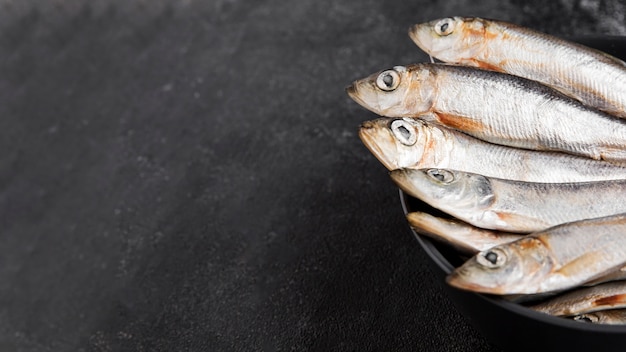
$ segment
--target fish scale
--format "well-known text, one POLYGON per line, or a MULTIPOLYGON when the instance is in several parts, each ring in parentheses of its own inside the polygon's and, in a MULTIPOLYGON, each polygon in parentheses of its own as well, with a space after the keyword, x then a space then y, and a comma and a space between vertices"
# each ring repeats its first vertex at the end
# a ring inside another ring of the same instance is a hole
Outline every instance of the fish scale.
POLYGON ((626 179, 586 182, 573 182, 551 183, 517 181, 486 176, 462 171, 445 169, 411 169, 406 168, 389 171, 391 178, 403 191, 454 217, 481 228, 522 233, 540 231, 559 224, 591 218, 607 216, 626 212, 626 179))
POLYGON ((542 302, 529 305, 531 309, 547 314, 561 316, 570 316, 612 308, 626 308, 626 281, 616 281, 596 285, 591 287, 584 287, 575 289, 544 300, 542 302))
POLYGON ((490 248, 477 254, 452 271, 446 278, 447 283, 458 288, 478 292, 505 295, 551 293, 557 293, 572 289, 616 271, 626 265, 626 214, 618 214, 610 216, 569 222, 527 235, 518 240, 490 248))
POLYGON ((483 67, 524 77, 544 83, 589 105, 620 117, 626 117, 626 62, 594 49, 544 33, 539 32, 507 22, 473 17, 457 17, 445 19, 450 22, 451 31, 445 35, 437 34, 434 27, 444 19, 434 20, 414 25, 409 30, 410 37, 422 50, 441 61, 479 67, 483 67))
POLYGON ((584 105, 580 102, 538 82, 514 75, 466 66, 436 63, 418 63, 379 72, 357 81, 347 88, 348 94, 357 102, 369 110, 386 117, 418 117, 457 130, 488 142, 519 148, 562 152, 597 159, 622 162, 626 161, 626 120, 584 105), (376 81, 383 75, 388 76, 394 74, 398 84, 391 89, 377 87, 376 81))

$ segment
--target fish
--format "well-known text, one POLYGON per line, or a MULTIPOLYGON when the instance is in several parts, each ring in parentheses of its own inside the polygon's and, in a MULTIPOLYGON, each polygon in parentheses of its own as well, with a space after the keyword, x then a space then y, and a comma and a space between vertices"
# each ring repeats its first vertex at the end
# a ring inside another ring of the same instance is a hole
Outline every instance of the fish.
POLYGON ((505 73, 459 65, 439 63, 418 63, 405 66, 397 66, 355 81, 345 89, 347 94, 361 106, 384 117, 411 117, 418 118, 454 129, 491 143, 526 149, 561 152, 595 159, 616 162, 626 162, 626 120, 585 105, 580 102, 536 81, 505 73))
POLYGON ((519 233, 528 233, 542 230, 562 223, 617 214, 626 212, 626 179, 616 180, 561 183, 548 183, 528 182, 488 177, 478 174, 440 168, 420 169, 403 168, 390 171, 390 177, 402 191, 450 215, 480 228, 519 233))
POLYGON ((458 289, 497 295, 536 294, 562 292, 572 289, 616 270, 626 265, 626 213, 604 217, 588 219, 561 224, 545 230, 529 234, 518 240, 482 251, 468 259, 446 276, 446 283, 458 289))
MULTIPOLYGON (((479 228, 455 218, 445 218, 434 216, 425 212, 413 211, 405 214, 411 228, 417 233, 450 246, 456 250, 461 255, 473 255, 501 244, 509 243, 522 238, 525 234, 497 231, 479 228)), ((626 266, 610 272, 594 280, 585 283, 580 286, 594 286, 603 283, 622 280, 626 280, 626 266)), ((536 296, 531 298, 535 300, 536 296)))
POLYGON ((533 304, 528 306, 530 309, 547 314, 557 316, 571 316, 608 309, 626 308, 626 281, 614 281, 587 287, 577 288, 549 298, 539 303, 533 304))
POLYGON ((478 228, 454 218, 445 218, 437 217, 425 212, 412 211, 408 213, 406 217, 411 228, 418 233, 438 241, 449 245, 464 254, 475 254, 479 252, 493 247, 497 245, 514 241, 524 236, 518 233, 511 233, 489 230, 478 228))
MULTIPOLYGON (((472 225, 454 218, 446 218, 434 216, 425 212, 413 211, 406 214, 406 217, 411 228, 417 233, 450 246, 456 250, 461 255, 474 255, 498 245, 512 242, 521 238, 527 234, 514 233, 484 229, 472 225)), ((626 266, 610 272, 594 280, 585 283, 580 286, 593 286, 604 283, 621 280, 626 280, 626 266)), ((537 298, 532 297, 533 300, 537 298)))
POLYGON ((487 142, 441 125, 426 122, 424 118, 383 118, 363 121, 359 128, 359 136, 363 143, 380 162, 389 170, 404 168, 444 168, 476 173, 491 177, 533 182, 574 182, 619 179, 626 179, 626 164, 592 159, 559 152, 536 151, 504 146, 487 142))
POLYGON ((464 17, 454 16, 415 24, 409 28, 409 36, 421 50, 441 61, 494 70, 528 78, 550 86, 588 105, 622 118, 626 118, 626 62, 606 53, 575 42, 508 22, 476 17, 464 17))
POLYGON ((579 322, 596 324, 617 325, 621 325, 626 324, 626 309, 608 309, 590 313, 586 313, 574 316, 572 319, 579 322))

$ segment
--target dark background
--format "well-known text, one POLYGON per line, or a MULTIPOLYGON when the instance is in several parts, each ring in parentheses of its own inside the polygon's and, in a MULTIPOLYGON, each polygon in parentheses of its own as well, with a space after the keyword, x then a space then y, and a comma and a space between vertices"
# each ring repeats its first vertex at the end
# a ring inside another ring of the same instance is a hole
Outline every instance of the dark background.
POLYGON ((361 143, 356 133, 361 122, 377 117, 350 100, 343 90, 351 81, 390 66, 428 60, 406 35, 410 24, 453 15, 473 15, 507 20, 560 36, 626 35, 624 1, 485 1, 477 5, 472 1, 215 0, 211 1, 0 1, 0 351, 499 351, 483 339, 452 306, 405 221, 397 192, 383 167, 361 143))

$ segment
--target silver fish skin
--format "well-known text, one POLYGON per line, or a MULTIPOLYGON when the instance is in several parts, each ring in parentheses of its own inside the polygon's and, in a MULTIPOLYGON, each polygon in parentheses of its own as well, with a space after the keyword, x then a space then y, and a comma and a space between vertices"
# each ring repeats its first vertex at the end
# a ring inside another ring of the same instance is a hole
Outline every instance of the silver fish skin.
MULTIPOLYGON (((520 239, 527 234, 514 233, 484 229, 473 226, 467 223, 454 218, 440 218, 424 212, 413 211, 407 214, 406 216, 411 228, 417 233, 450 246, 460 252, 458 254, 473 255, 499 245, 509 243, 520 239)), ((608 273, 592 281, 584 283, 580 286, 593 286, 604 283, 622 280, 626 280, 626 267, 623 267, 608 273)), ((536 297, 529 297, 529 295, 522 295, 521 299, 536 300, 536 297)), ((514 297, 509 300, 521 301, 519 297, 514 297)))
POLYGON ((469 254, 473 255, 479 252, 493 247, 497 245, 511 242, 520 239, 523 235, 516 233, 511 233, 489 230, 478 228, 457 219, 448 219, 434 216, 424 212, 410 212, 406 216, 410 226, 415 232, 451 246, 464 254, 469 254))
POLYGON ((626 212, 626 180, 618 180, 566 183, 537 183, 486 177, 478 174, 446 169, 409 169, 405 168, 390 171, 391 178, 403 191, 450 215, 480 228, 519 233, 526 233, 538 231, 560 224, 584 219, 602 217, 626 212))
POLYGON ((601 324, 610 325, 622 325, 626 324, 626 309, 608 309, 605 310, 582 314, 572 317, 573 320, 578 321, 584 323, 601 324))
POLYGON ((614 271, 626 265, 626 213, 601 218, 589 219, 559 225, 549 229, 530 234, 516 241, 497 246, 477 254, 452 271, 446 278, 446 282, 452 286, 463 290, 500 295, 535 294, 561 292, 578 287, 583 284, 614 271))
POLYGON ((623 267, 618 270, 617 270, 599 278, 589 282, 585 283, 584 286, 593 286, 604 283, 608 282, 626 280, 626 267, 623 267))
POLYGON ((616 163, 598 160, 557 152, 536 151, 509 147, 486 142, 455 130, 424 121, 429 118, 380 118, 363 122, 359 129, 359 136, 363 143, 380 162, 389 170, 404 168, 445 168, 475 173, 491 177, 533 182, 575 182, 617 179, 626 179, 626 163, 616 163))
POLYGON ((561 38, 508 22, 474 17, 463 17, 455 16, 416 24, 409 29, 409 35, 419 48, 430 55, 442 61, 504 72, 528 78, 551 86, 566 94, 575 98, 586 104, 620 117, 626 118, 626 63, 615 57, 595 49, 561 38))
POLYGON ((462 132, 492 143, 526 149, 564 152, 594 159, 621 162, 626 161, 626 120, 584 105, 580 102, 536 81, 504 73, 458 65, 431 63, 419 63, 406 66, 397 66, 356 81, 346 89, 349 96, 362 106, 384 117, 410 117, 421 118, 462 132))
POLYGON ((626 308, 626 281, 614 281, 593 286, 579 288, 551 297, 540 303, 528 306, 533 310, 555 316, 571 316, 608 309, 626 308))

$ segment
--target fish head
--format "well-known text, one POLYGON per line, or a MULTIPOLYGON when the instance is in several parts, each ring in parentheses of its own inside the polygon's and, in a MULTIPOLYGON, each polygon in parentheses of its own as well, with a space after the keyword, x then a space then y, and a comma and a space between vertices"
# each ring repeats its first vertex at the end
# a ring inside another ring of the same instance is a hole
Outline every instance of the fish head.
POLYGON ((476 53, 485 45, 486 29, 486 25, 483 19, 477 18, 456 17, 440 18, 439 19, 427 22, 415 24, 409 28, 409 35, 418 47, 428 54, 444 62, 463 63, 476 56, 476 53))
POLYGON ((410 118, 380 118, 363 122, 359 129, 359 137, 365 145, 380 162, 389 170, 411 167, 419 165, 426 150, 431 139, 427 125, 422 120, 410 118))
POLYGON ((453 214, 473 213, 486 209, 493 203, 495 199, 490 180, 484 176, 471 173, 453 170, 435 168, 425 169, 412 169, 404 168, 390 171, 391 178, 401 189, 410 195, 420 199, 434 207, 453 214))
POLYGON ((532 236, 526 236, 518 240, 505 244, 496 246, 478 253, 450 273, 446 278, 446 282, 454 287, 465 290, 483 293, 503 295, 510 294, 542 293, 540 284, 552 267, 548 249, 542 241, 532 236))
POLYGON ((428 84, 435 78, 430 69, 422 65, 418 64, 409 66, 396 66, 390 69, 384 70, 355 81, 345 89, 347 94, 356 102, 365 108, 382 116, 389 117, 409 117, 416 116, 430 111, 434 101, 432 85, 428 84))

